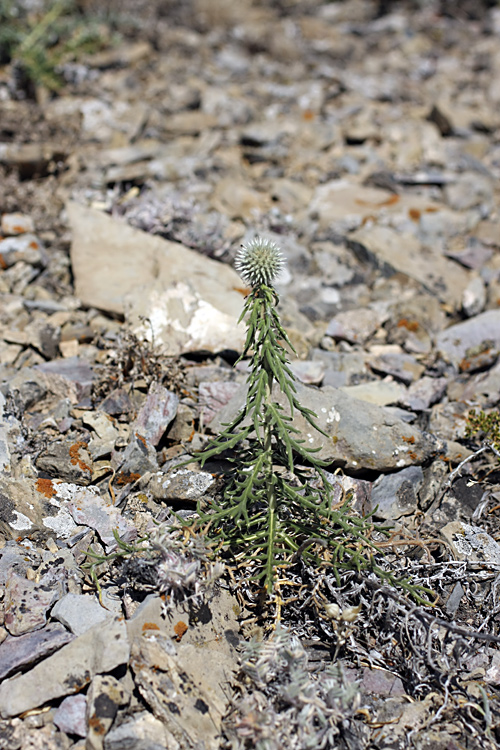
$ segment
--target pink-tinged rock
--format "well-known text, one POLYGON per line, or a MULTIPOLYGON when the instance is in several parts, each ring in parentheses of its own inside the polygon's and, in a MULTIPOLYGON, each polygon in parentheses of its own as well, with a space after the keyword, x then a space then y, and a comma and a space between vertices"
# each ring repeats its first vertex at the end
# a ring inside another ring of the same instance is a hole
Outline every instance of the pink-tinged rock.
POLYGON ((19 636, 41 628, 46 624, 47 611, 57 599, 59 595, 59 589, 35 583, 12 572, 6 583, 5 592, 5 617, 4 624, 11 635, 19 636))
POLYGON ((34 232, 34 224, 32 218, 28 215, 18 212, 6 213, 2 215, 1 222, 1 231, 5 236, 10 236, 34 232))
POLYGON ((198 391, 200 408, 203 424, 208 425, 214 417, 230 400, 239 388, 241 384, 234 382, 200 382, 198 391))
POLYGON ((38 661, 43 657, 48 656, 69 642, 73 640, 74 636, 58 623, 52 623, 41 630, 36 630, 18 637, 8 636, 0 646, 0 680, 28 665, 38 661))
POLYGON ((81 737, 85 737, 87 733, 86 704, 86 699, 84 695, 78 694, 79 695, 69 696, 63 700, 54 715, 54 724, 63 732, 81 737))
POLYGON ((168 426, 172 421, 176 415, 179 402, 178 396, 157 383, 152 383, 148 395, 132 425, 132 431, 140 433, 151 445, 156 446, 160 441, 168 426))

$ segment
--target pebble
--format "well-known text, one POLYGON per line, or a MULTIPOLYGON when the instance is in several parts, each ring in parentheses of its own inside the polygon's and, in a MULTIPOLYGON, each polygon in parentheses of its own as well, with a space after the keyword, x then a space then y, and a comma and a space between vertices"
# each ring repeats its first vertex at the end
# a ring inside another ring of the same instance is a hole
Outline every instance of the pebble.
POLYGON ((462 366, 461 362, 475 356, 481 348, 486 348, 493 345, 496 349, 500 349, 500 310, 489 310, 462 322, 450 326, 437 335, 436 348, 446 359, 457 367, 462 366))
POLYGON ((87 700, 84 695, 80 694, 66 697, 61 703, 54 714, 54 725, 62 732, 80 737, 86 737, 87 733, 87 720, 86 716, 87 706, 87 700))
POLYGON ((419 466, 410 466, 396 473, 383 475, 376 480, 372 487, 371 501, 376 516, 385 520, 396 520, 414 513, 417 509, 418 491, 424 479, 423 469, 419 466))
POLYGON ((13 572, 7 580, 5 587, 4 610, 4 624, 11 635, 20 636, 45 626, 47 618, 47 613, 60 594, 57 589, 51 589, 20 576, 13 572))

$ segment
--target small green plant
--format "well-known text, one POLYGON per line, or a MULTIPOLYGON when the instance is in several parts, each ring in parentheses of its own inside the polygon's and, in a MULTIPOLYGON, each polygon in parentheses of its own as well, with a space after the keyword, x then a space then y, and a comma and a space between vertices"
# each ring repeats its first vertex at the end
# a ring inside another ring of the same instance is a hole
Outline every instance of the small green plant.
POLYGON ((278 296, 271 284, 283 267, 284 260, 275 243, 257 239, 238 252, 235 265, 244 282, 251 287, 240 320, 247 319, 247 336, 241 359, 250 355, 250 373, 247 379, 248 390, 245 404, 233 421, 196 457, 202 466, 215 457, 226 457, 230 465, 222 495, 208 507, 198 504, 199 523, 208 527, 207 533, 237 565, 248 567, 261 584, 267 596, 275 593, 280 571, 297 562, 300 556, 310 566, 329 566, 339 584, 341 569, 374 571, 381 580, 408 589, 417 600, 424 602, 423 591, 377 566, 372 555, 378 550, 371 538, 374 528, 387 534, 387 528, 375 527, 370 517, 360 518, 353 512, 349 495, 340 507, 334 505, 333 491, 324 471, 325 465, 305 443, 293 423, 294 414, 301 414, 314 429, 323 432, 316 423, 316 415, 299 403, 286 349, 295 351, 280 321, 277 310, 278 296), (279 389, 286 397, 287 409, 283 408, 275 399, 275 389, 279 389))
POLYGON ((14 0, 0 0, 0 62, 5 64, 11 62, 20 67, 27 79, 38 85, 42 85, 51 91, 58 91, 64 83, 60 70, 61 64, 74 60, 77 55, 95 52, 103 48, 109 41, 103 33, 103 26, 80 15, 74 0, 45 0, 38 13, 14 0))
POLYGON ((466 437, 472 438, 479 437, 493 448, 497 455, 500 450, 500 412, 495 410, 487 414, 482 410, 478 411, 472 409, 467 416, 466 431, 466 437))

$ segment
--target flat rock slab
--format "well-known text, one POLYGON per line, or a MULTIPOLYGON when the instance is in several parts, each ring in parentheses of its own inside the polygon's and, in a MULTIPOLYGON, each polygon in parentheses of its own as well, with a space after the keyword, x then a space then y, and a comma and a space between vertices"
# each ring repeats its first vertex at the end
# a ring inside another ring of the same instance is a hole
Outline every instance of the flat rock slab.
POLYGON ((128 662, 130 651, 124 620, 110 619, 105 626, 99 624, 40 663, 27 673, 5 680, 0 686, 0 715, 4 718, 11 717, 38 707, 51 700, 78 692, 88 684, 96 674, 103 674, 111 671, 120 665, 128 662))
POLYGON ((109 616, 109 611, 100 605, 96 597, 90 595, 80 594, 68 593, 56 603, 51 612, 51 616, 67 627, 73 634, 77 636, 81 635, 92 627, 104 622, 109 616))
MULTIPOLYGON (((308 447, 318 449, 317 457, 335 466, 356 470, 367 469, 385 472, 412 465, 422 464, 435 454, 443 446, 431 435, 421 431, 397 418, 384 408, 352 397, 341 390, 330 387, 315 389, 296 382, 298 400, 302 405, 316 413, 318 426, 327 433, 328 437, 315 430, 300 414, 295 414, 293 424, 308 447)), ((245 385, 215 417, 210 426, 212 431, 218 433, 224 423, 230 423, 242 407, 246 396, 245 385)), ((287 410, 287 400, 277 388, 273 394, 275 400, 287 410)))
POLYGON ((233 269, 174 242, 141 231, 96 210, 69 201, 66 207, 73 236, 71 258, 75 281, 76 294, 84 304, 114 313, 125 314, 136 332, 161 347, 165 354, 176 355, 185 351, 206 350, 214 352, 229 349, 241 350, 244 340, 244 327, 237 323, 242 307, 241 280, 233 269), (146 325, 140 318, 145 315, 146 325))
POLYGON ((0 680, 1 680, 18 670, 49 655, 73 640, 73 636, 60 623, 51 623, 41 630, 37 630, 18 637, 7 637, 0 646, 0 680))
POLYGON ((466 321, 450 326, 439 334, 436 342, 438 351, 448 360, 465 371, 472 369, 468 362, 472 362, 481 349, 493 348, 498 349, 500 345, 500 310, 489 310, 466 321))
POLYGON ((179 397, 175 394, 169 391, 158 383, 152 383, 145 401, 142 405, 136 418, 131 427, 132 432, 138 431, 151 445, 157 446, 161 439, 166 429, 177 413, 177 409, 179 402, 179 397))
POLYGON ((60 594, 57 588, 37 583, 12 572, 6 583, 4 605, 5 613, 4 618, 5 626, 11 635, 20 636, 42 627, 46 624, 47 612, 57 599, 60 594))
POLYGON ((384 273, 398 271, 419 282, 427 289, 443 301, 453 304, 457 308, 461 307, 463 293, 470 279, 469 272, 444 256, 437 250, 422 246, 413 235, 398 232, 388 227, 374 226, 362 228, 347 236, 348 245, 360 259, 371 262, 384 273))

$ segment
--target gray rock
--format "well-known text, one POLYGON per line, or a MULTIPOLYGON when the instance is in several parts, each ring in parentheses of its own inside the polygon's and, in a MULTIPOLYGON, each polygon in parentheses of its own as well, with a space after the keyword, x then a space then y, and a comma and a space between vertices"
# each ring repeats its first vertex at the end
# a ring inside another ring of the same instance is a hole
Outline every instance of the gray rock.
POLYGON ((145 437, 148 442, 153 446, 157 446, 168 426, 172 421, 176 414, 179 401, 179 397, 175 394, 169 391, 158 383, 152 383, 146 399, 142 405, 136 418, 132 424, 131 429, 134 432, 138 432, 145 437))
POLYGON ((360 308, 339 313, 330 321, 326 329, 325 334, 330 336, 335 339, 348 341, 351 343, 357 343, 364 344, 379 328, 388 317, 388 312, 375 308, 360 308))
POLYGON ((242 295, 236 290, 243 285, 237 274, 228 266, 217 262, 178 244, 145 233, 119 222, 98 211, 69 202, 67 209, 73 235, 71 254, 77 296, 86 304, 115 313, 125 313, 136 333, 149 340, 153 337, 155 343, 166 353, 174 355, 186 351, 202 350, 217 351, 230 348, 240 351, 244 340, 244 327, 236 324, 242 308, 242 295), (141 322, 141 315, 148 323, 141 322))
POLYGON ((112 416, 127 414, 133 411, 134 408, 128 392, 123 388, 119 388, 112 391, 100 404, 100 409, 112 416))
POLYGON ((22 234, 34 232, 34 225, 32 217, 26 214, 18 212, 12 213, 4 213, 1 217, 1 231, 4 236, 16 236, 22 234))
POLYGON ((4 619, 5 626, 11 635, 19 636, 41 628, 46 624, 47 612, 60 595, 59 591, 34 582, 20 576, 12 572, 6 583, 5 589, 4 608, 5 612, 4 619))
POLYGON ((373 379, 373 376, 368 369, 365 363, 366 354, 359 352, 346 352, 328 351, 316 348, 312 350, 312 357, 313 361, 319 361, 323 363, 325 367, 325 373, 323 381, 323 385, 335 387, 347 386, 359 384, 360 382, 373 379))
POLYGON ((459 211, 463 211, 482 204, 491 205, 493 198, 494 183, 491 178, 473 171, 469 171, 462 174, 453 182, 445 186, 444 191, 445 200, 452 209, 459 211))
POLYGON ((136 684, 143 698, 167 729, 183 747, 196 747, 200 750, 217 750, 220 743, 221 722, 227 707, 227 696, 224 686, 236 665, 234 660, 207 646, 202 648, 186 643, 175 645, 171 639, 156 631, 146 631, 141 638, 136 639, 132 647, 131 664, 136 684))
POLYGON ((2 510, 0 516, 0 530, 9 538, 25 537, 35 532, 41 533, 46 536, 55 532, 62 537, 68 537, 75 533, 76 525, 61 501, 57 496, 58 484, 48 479, 8 479, 0 476, 0 502, 2 510))
POLYGON ((66 626, 74 635, 78 636, 82 634, 99 623, 102 623, 109 618, 109 612, 100 605, 96 597, 89 595, 81 595, 72 593, 68 593, 57 602, 52 609, 51 613, 51 617, 66 626))
POLYGON ((117 546, 113 531, 117 532, 124 541, 131 542, 137 537, 137 529, 131 520, 123 516, 120 510, 98 494, 94 487, 85 489, 69 485, 65 485, 69 490, 70 501, 67 505, 68 510, 77 525, 88 526, 96 530, 108 553, 115 550, 117 546))
POLYGON ((73 640, 73 636, 61 625, 57 623, 51 623, 42 629, 33 631, 17 637, 7 637, 0 645, 0 680, 23 668, 48 656, 73 640))
POLYGON ((487 533, 479 527, 470 525, 461 521, 452 521, 442 528, 440 532, 443 537, 450 545, 457 559, 488 566, 496 570, 500 570, 500 545, 487 533))
POLYGON ((138 714, 134 714, 133 718, 127 720, 117 727, 110 730, 104 739, 104 750, 164 750, 168 748, 172 750, 179 750, 180 746, 172 735, 168 733, 163 723, 150 713, 144 711, 138 714))
POLYGON ((58 375, 68 381, 75 386, 78 399, 82 400, 87 397, 90 396, 95 375, 91 366, 87 360, 79 356, 75 356, 62 359, 58 359, 37 365, 36 369, 44 373, 58 375))
POLYGON ((400 399, 401 404, 413 410, 418 411, 426 410, 433 404, 440 400, 444 393, 449 379, 445 377, 433 378, 428 376, 424 376, 417 381, 411 384, 404 395, 400 399))
POLYGON ((470 404, 478 404, 483 408, 494 407, 498 402, 498 395, 500 391, 500 361, 492 368, 486 372, 478 374, 468 378, 461 376, 449 385, 448 390, 448 395, 450 399, 467 402, 470 404))
POLYGON ((131 439, 123 452, 114 451, 112 455, 112 465, 118 469, 121 476, 134 476, 137 478, 149 472, 153 472, 158 470, 157 455, 153 446, 139 433, 132 433, 131 439))
POLYGON ((349 246, 361 260, 370 262, 383 272, 398 271, 416 280, 440 299, 453 304, 457 307, 461 306, 463 292, 469 281, 468 272, 441 254, 438 249, 432 246, 424 249, 412 235, 401 233, 387 227, 377 226, 365 227, 348 236, 347 241, 349 246))
MULTIPOLYGON (((293 424, 310 448, 319 448, 318 457, 335 465, 355 470, 368 469, 388 471, 414 464, 421 464, 433 456, 440 448, 439 442, 430 434, 423 432, 393 416, 386 409, 355 399, 341 390, 328 387, 316 389, 297 383, 297 394, 300 404, 318 414, 318 426, 327 433, 328 438, 314 430, 301 415, 295 414, 293 424)), ((210 427, 213 432, 219 432, 222 424, 231 422, 245 402, 246 389, 244 385, 214 419, 210 427)), ((287 403, 277 388, 273 398, 287 410, 287 403)))
POLYGON ((472 317, 479 314, 484 309, 486 302, 486 287, 480 275, 473 277, 463 292, 462 307, 464 314, 468 317, 472 317))
POLYGON ((5 680, 0 686, 0 715, 4 718, 11 717, 40 706, 49 701, 78 692, 88 685, 95 675, 109 672, 128 661, 130 652, 125 623, 121 620, 115 619, 109 621, 105 627, 98 625, 83 634, 37 665, 27 673, 5 680))
POLYGON ((465 438, 465 432, 467 415, 470 409, 469 405, 463 402, 449 401, 443 403, 438 403, 433 406, 430 413, 428 428, 431 433, 444 440, 459 440, 465 438))
POLYGON ((87 733, 87 720, 86 715, 87 701, 85 695, 80 694, 66 697, 61 703, 54 714, 54 723, 59 730, 68 734, 80 737, 86 737, 87 733))
POLYGON ((389 352, 373 356, 368 356, 367 361, 371 368, 375 371, 390 375, 408 385, 419 379, 425 369, 413 356, 400 352, 389 352))
POLYGON ((438 351, 449 361, 458 367, 464 359, 468 359, 482 347, 487 348, 493 346, 497 349, 500 348, 500 310, 489 310, 465 321, 448 327, 438 335, 436 343, 438 351))
POLYGON ((374 509, 376 505, 375 515, 386 520, 396 520, 404 516, 414 513, 417 507, 417 495, 424 478, 421 466, 410 466, 394 474, 381 475, 372 486, 371 501, 374 509))
POLYGON ((87 485, 92 481, 93 465, 92 457, 88 451, 86 443, 80 440, 65 440, 53 442, 40 454, 36 461, 37 468, 52 477, 81 485, 87 485))
POLYGON ((154 499, 161 501, 176 500, 196 500, 202 497, 215 482, 214 477, 209 472, 203 471, 194 471, 187 468, 174 469, 167 474, 161 472, 157 472, 147 479, 142 488, 151 493, 154 499))
POLYGON ((319 360, 314 361, 306 360, 293 360, 290 364, 290 368, 296 379, 305 384, 319 385, 323 380, 325 372, 325 365, 319 360))
POLYGON ((359 400, 365 402, 379 406, 387 406, 391 404, 396 404, 404 399, 406 388, 402 384, 390 379, 378 380, 351 386, 342 387, 342 391, 351 397, 359 400))

